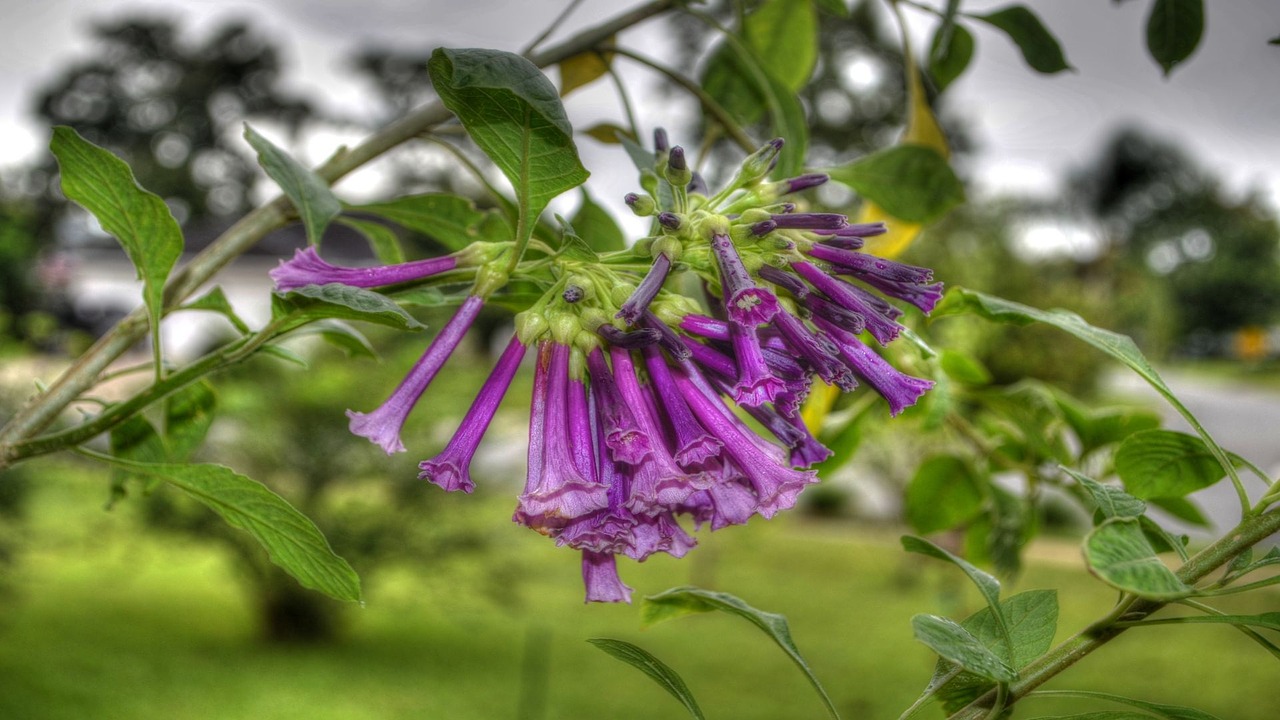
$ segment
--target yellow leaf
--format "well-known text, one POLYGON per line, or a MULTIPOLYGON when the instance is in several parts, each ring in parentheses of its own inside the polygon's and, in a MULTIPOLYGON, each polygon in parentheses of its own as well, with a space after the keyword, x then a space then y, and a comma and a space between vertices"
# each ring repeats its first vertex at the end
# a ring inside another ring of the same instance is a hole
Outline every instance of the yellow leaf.
POLYGON ((888 229, 885 234, 865 239, 864 251, 884 258, 893 258, 901 254, 916 238, 922 230, 922 225, 896 219, 886 213, 878 206, 870 202, 865 202, 857 219, 859 223, 885 222, 888 229))
POLYGON ((828 384, 819 379, 815 378, 809 394, 802 407, 802 419, 809 432, 816 436, 821 429, 836 400, 840 396, 840 391, 837 387, 828 384))
POLYGON ((590 50, 570 57, 564 60, 559 64, 561 81, 560 96, 564 97, 574 90, 589 84, 603 76, 609 71, 609 64, 612 59, 612 53, 602 54, 594 50, 590 50))

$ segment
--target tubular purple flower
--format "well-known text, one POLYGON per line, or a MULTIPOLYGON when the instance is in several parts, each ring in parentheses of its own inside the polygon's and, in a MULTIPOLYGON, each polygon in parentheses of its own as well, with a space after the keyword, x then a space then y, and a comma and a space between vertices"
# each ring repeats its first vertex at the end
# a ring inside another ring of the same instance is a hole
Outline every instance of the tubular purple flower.
POLYGON ((772 401, 785 390, 785 383, 773 374, 765 360, 755 327, 731 324, 731 340, 737 372, 737 379, 733 388, 735 399, 741 405, 759 405, 772 401))
POLYGON ((758 237, 762 237, 777 229, 779 227, 777 222, 773 220, 765 220, 755 223, 750 226, 750 231, 758 237))
POLYGON ((740 324, 753 326, 768 322, 778 310, 777 300, 771 291, 756 285, 738 254, 731 238, 725 234, 714 234, 711 245, 719 267, 725 305, 729 318, 740 324))
POLYGON ((386 266, 355 268, 334 266, 321 259, 314 247, 309 247, 297 250, 291 260, 282 262, 267 274, 274 280, 277 292, 285 292, 309 285, 320 285, 338 283, 354 287, 367 288, 396 284, 421 279, 456 268, 459 260, 453 256, 445 256, 386 266))
POLYGON ((658 333, 658 344, 675 359, 684 359, 690 356, 690 350, 685 345, 681 337, 651 311, 646 311, 641 320, 646 327, 658 333))
POLYGON ((857 375, 862 378, 886 399, 890 407, 891 415, 895 416, 907 407, 913 405, 935 383, 903 374, 855 337, 834 325, 819 319, 819 323, 838 345, 841 356, 857 375))
POLYGON ((859 277, 870 276, 898 283, 923 284, 932 280, 933 272, 926 268, 904 264, 864 253, 847 250, 816 242, 807 252, 810 256, 832 264, 841 273, 853 274, 859 277))
POLYGON ((665 253, 658 253, 644 278, 631 295, 622 305, 616 316, 624 321, 628 326, 635 325, 664 284, 671 269, 671 258, 665 253))
POLYGON ((874 222, 872 223, 862 223, 850 224, 844 227, 838 229, 833 232, 833 238, 824 239, 823 242, 835 245, 831 239, 847 239, 871 237, 881 235, 888 231, 887 225, 883 222, 874 222))
POLYGON ((490 375, 480 390, 458 429, 444 450, 434 458, 421 462, 419 478, 433 483, 447 491, 461 490, 469 494, 474 490, 474 484, 469 476, 469 465, 488 426, 492 420, 526 352, 526 347, 514 334, 490 375))
POLYGON ((603 353, 598 347, 588 353, 587 362, 592 390, 592 396, 605 436, 605 443, 612 451, 613 459, 632 465, 637 465, 652 453, 652 444, 660 439, 651 439, 637 423, 630 407, 623 400, 614 377, 605 360, 603 353))
POLYGON ((791 266, 815 287, 824 293, 839 306, 862 316, 866 324, 866 329, 883 345, 887 344, 897 337, 902 327, 872 306, 856 288, 841 280, 830 276, 809 262, 796 262, 791 266))
POLYGON ((799 192, 805 190, 825 184, 829 179, 829 175, 818 173, 814 173, 794 177, 783 181, 787 186, 786 192, 791 193, 799 192))
MULTIPOLYGON (((515 516, 518 522, 541 532, 553 531, 561 528, 570 520, 607 506, 606 488, 581 472, 576 461, 571 424, 577 424, 579 430, 589 435, 585 438, 589 448, 590 439, 585 417, 574 418, 570 412, 569 347, 558 343, 552 343, 548 374, 543 432, 542 468, 536 477, 536 482, 529 482, 520 496, 515 516)), ((531 471, 529 477, 532 481, 535 476, 531 471)))
POLYGON ((784 289, 797 299, 802 299, 810 293, 808 285, 794 275, 771 265, 762 265, 758 272, 761 278, 784 289))
POLYGON ((811 294, 802 299, 802 305, 811 312, 813 316, 823 317, 852 333, 859 334, 865 330, 866 324, 865 318, 860 314, 847 310, 816 294, 811 294))
POLYGON ((680 394, 672 377, 671 370, 659 350, 649 346, 643 350, 647 369, 652 382, 655 394, 663 400, 662 406, 676 439, 674 459, 682 469, 693 471, 705 469, 708 462, 720 456, 722 442, 708 434, 694 416, 680 394))
POLYGON ((779 313, 774 320, 774 326, 779 329, 787 344, 796 355, 806 360, 816 373, 823 381, 847 391, 854 389, 857 383, 850 370, 836 358, 837 347, 824 336, 813 333, 802 321, 785 311, 779 313))
POLYGON ((704 522, 709 521, 713 531, 732 525, 745 524, 757 510, 757 500, 754 492, 735 477, 722 479, 711 487, 691 498, 686 508, 694 517, 699 526, 704 522))
POLYGON ((775 214, 771 218, 778 228, 789 229, 798 229, 820 231, 840 230, 848 225, 847 217, 841 214, 829 213, 791 213, 787 214, 775 214))
POLYGON ((621 581, 617 571, 615 555, 584 550, 582 554, 582 572, 585 589, 585 602, 621 602, 630 603, 633 589, 621 581))
POLYGON ((480 297, 473 295, 467 297, 451 320, 446 324, 408 374, 383 405, 368 414, 348 410, 346 414, 350 419, 349 428, 352 433, 367 438, 381 447, 388 454, 405 451, 400 436, 400 430, 412 408, 448 358, 456 348, 480 311, 483 301, 480 297))
POLYGON ((606 323, 601 325, 596 329, 597 333, 610 344, 631 349, 637 349, 658 343, 661 337, 659 330, 648 328, 643 328, 632 331, 623 331, 612 325, 606 323))
POLYGON ((732 358, 709 346, 689 338, 683 338, 684 345, 690 350, 690 361, 694 363, 708 372, 729 382, 733 382, 737 374, 737 368, 732 358))

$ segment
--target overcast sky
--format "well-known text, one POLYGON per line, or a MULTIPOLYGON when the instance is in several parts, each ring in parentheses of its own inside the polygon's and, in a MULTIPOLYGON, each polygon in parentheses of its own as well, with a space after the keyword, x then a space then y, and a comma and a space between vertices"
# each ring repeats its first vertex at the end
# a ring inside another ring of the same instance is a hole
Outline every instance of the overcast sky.
MULTIPOLYGON (((1051 194, 1065 169, 1092 158, 1105 136, 1124 123, 1138 123, 1180 144, 1238 193, 1257 187, 1280 208, 1280 48, 1266 43, 1280 33, 1280 0, 1218 0, 1208 3, 1207 33, 1196 55, 1166 80, 1142 47, 1148 0, 1028 0, 1029 4, 1058 35, 1076 72, 1047 77, 1028 70, 1009 41, 978 26, 978 54, 968 72, 951 90, 953 106, 968 120, 981 149, 974 168, 979 190, 1051 194)), ((176 18, 196 36, 225 20, 245 17, 271 36, 286 57, 288 86, 325 105, 359 115, 364 91, 344 67, 357 48, 376 43, 427 49, 435 45, 496 47, 515 50, 528 39, 563 2, 474 0, 228 0, 0 0, 4 21, 0 26, 0 170, 43 152, 48 133, 30 114, 31 97, 70 61, 88 55, 87 29, 91 21, 149 8, 176 18)), ((625 4, 608 0, 587 0, 567 28, 593 23, 617 13, 625 4)), ((570 116, 614 114, 609 99, 588 94, 570 99, 570 116)), ((975 11, 1012 4, 1009 0, 967 0, 962 8, 975 11)), ((585 161, 607 151, 584 139, 585 161)), ((925 28, 925 16, 916 13, 911 22, 925 28)))

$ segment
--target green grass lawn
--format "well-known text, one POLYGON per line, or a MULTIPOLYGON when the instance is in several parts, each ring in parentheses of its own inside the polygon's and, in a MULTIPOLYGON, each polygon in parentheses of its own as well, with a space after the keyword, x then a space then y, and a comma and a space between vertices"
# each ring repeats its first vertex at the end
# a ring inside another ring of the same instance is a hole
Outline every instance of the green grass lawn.
MULTIPOLYGON (((102 513, 103 481, 49 462, 22 550, 0 596, 0 719, 17 720, 176 718, 203 720, 391 720, 403 718, 674 718, 683 715, 679 705, 645 677, 583 642, 598 635, 625 639, 647 648, 682 674, 710 718, 821 718, 825 712, 801 675, 765 636, 739 619, 718 614, 684 618, 641 630, 634 606, 583 606, 576 555, 509 523, 509 502, 494 491, 440 502, 479 504, 492 523, 493 541, 485 556, 458 556, 434 564, 385 568, 366 577, 366 607, 350 609, 345 638, 330 646, 264 646, 257 642, 252 606, 227 558, 215 548, 140 531, 128 508, 102 513)), ((896 530, 790 517, 701 536, 702 546, 687 559, 624 564, 621 571, 640 596, 689 582, 732 593, 760 608, 786 614, 798 644, 847 720, 895 718, 919 693, 932 671, 933 656, 911 638, 910 617, 921 612, 963 617, 979 603, 954 570, 898 550, 896 530)), ((1229 627, 1196 626, 1131 631, 1053 681, 1049 687, 1110 691, 1161 702, 1195 705, 1228 720, 1270 720, 1277 673, 1275 659, 1229 627)), ((1061 544, 1039 546, 1027 571, 1009 591, 1057 587, 1062 601, 1059 639, 1106 611, 1115 595, 1080 569, 1077 552, 1061 544)), ((1018 717, 1074 713, 1106 706, 1048 700, 1026 702, 1018 717)), ((1241 598, 1232 609, 1248 613, 1280 609, 1280 593, 1241 598)))

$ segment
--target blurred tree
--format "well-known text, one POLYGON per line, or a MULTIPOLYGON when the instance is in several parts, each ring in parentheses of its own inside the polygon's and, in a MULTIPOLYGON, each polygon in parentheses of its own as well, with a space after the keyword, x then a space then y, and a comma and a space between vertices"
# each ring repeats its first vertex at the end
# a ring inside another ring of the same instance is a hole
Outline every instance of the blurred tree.
MULTIPOLYGON (((221 26, 199 42, 186 42, 173 20, 135 17, 101 23, 92 28, 96 48, 91 59, 69 66, 39 95, 35 110, 52 125, 70 125, 88 139, 122 156, 143 186, 163 196, 181 223, 210 218, 225 222, 251 208, 251 189, 260 173, 239 136, 245 118, 265 117, 295 133, 314 112, 307 102, 287 95, 280 85, 281 65, 278 51, 261 35, 238 21, 221 26)), ((60 222, 66 209, 52 183, 56 169, 51 158, 36 172, 46 189, 42 204, 44 224, 60 222)))

